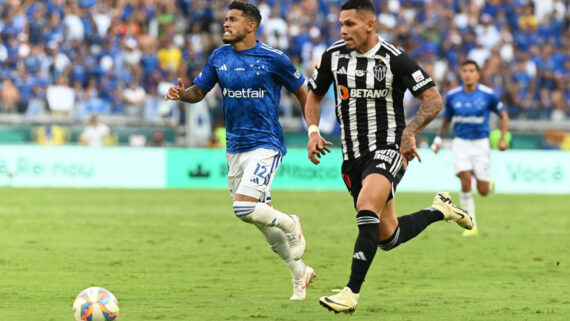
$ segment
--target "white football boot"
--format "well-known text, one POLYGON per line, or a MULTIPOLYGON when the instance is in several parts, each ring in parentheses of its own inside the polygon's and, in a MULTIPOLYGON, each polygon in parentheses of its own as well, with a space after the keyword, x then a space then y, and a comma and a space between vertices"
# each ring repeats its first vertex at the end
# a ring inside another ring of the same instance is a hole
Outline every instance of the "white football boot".
POLYGON ((305 300, 306 296, 306 289, 313 281, 317 276, 312 268, 306 265, 305 264, 305 268, 304 275, 299 279, 292 279, 293 287, 293 294, 290 299, 291 301, 300 300, 305 300))
POLYGON ((451 200, 449 192, 440 192, 435 195, 432 205, 432 207, 440 211, 444 215, 444 219, 448 222, 454 222, 463 228, 467 230, 473 230, 473 223, 471 218, 469 214, 464 210, 455 205, 451 200))
POLYGON ((354 312, 358 303, 359 295, 358 293, 353 293, 349 287, 346 287, 338 293, 334 295, 328 296, 324 296, 319 299, 319 303, 324 307, 331 311, 338 313, 342 312, 346 313, 350 313, 354 312))

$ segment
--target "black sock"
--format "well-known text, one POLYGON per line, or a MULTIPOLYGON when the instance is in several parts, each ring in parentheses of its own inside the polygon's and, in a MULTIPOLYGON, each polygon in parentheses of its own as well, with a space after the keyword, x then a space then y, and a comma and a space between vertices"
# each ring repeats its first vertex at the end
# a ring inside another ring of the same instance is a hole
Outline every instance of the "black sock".
POLYGON ((354 293, 359 293, 360 289, 378 248, 379 236, 379 218, 374 212, 366 210, 360 210, 357 215, 357 223, 359 231, 355 244, 352 262, 350 279, 347 285, 354 293))
POLYGON ((399 225, 392 236, 385 240, 379 242, 379 247, 383 250, 390 250, 420 234, 427 226, 434 222, 442 220, 444 218, 442 213, 436 210, 424 209, 426 210, 421 210, 415 213, 399 217, 398 218, 399 225))

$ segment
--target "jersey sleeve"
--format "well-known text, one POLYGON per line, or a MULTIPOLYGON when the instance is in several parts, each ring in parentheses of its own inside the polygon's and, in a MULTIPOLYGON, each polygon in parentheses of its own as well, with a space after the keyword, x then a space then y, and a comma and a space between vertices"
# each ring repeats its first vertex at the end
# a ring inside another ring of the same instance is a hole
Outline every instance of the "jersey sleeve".
POLYGON ((503 104, 495 94, 491 94, 493 95, 490 95, 490 107, 489 105, 490 110, 497 114, 500 114, 503 110, 504 112, 505 108, 503 104))
POLYGON ((309 90, 314 92, 317 96, 324 96, 327 92, 330 86, 333 81, 333 74, 331 68, 331 53, 327 51, 321 56, 320 62, 318 62, 313 71, 311 78, 309 79, 308 86, 309 90))
POLYGON ((214 67, 214 60, 215 52, 210 55, 207 61, 202 70, 195 78, 193 82, 196 85, 205 93, 209 92, 216 84, 218 81, 215 65, 214 67))
POLYGON ((450 95, 446 95, 445 100, 445 102, 443 114, 444 118, 451 119, 453 119, 452 118, 454 114, 450 95))
POLYGON ((427 89, 435 86, 435 82, 431 78, 419 65, 416 61, 407 55, 407 54, 403 52, 399 55, 398 55, 394 61, 394 65, 393 70, 397 70, 400 77, 404 84, 410 91, 414 96, 417 96, 427 89))
POLYGON ((302 85, 305 81, 305 79, 301 72, 295 67, 291 61, 285 54, 277 55, 275 62, 276 64, 275 73, 277 77, 281 83, 289 92, 293 93, 297 91, 302 85))

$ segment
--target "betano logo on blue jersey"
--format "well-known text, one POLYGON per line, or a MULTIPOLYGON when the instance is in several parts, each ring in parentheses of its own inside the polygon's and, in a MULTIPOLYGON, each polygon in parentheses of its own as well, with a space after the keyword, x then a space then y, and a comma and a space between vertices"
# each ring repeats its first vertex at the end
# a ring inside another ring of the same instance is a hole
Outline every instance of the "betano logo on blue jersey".
POLYGON ((261 89, 254 90, 250 88, 245 89, 245 88, 240 89, 242 90, 233 90, 225 88, 223 88, 223 95, 224 97, 233 98, 264 98, 264 96, 267 90, 261 89))

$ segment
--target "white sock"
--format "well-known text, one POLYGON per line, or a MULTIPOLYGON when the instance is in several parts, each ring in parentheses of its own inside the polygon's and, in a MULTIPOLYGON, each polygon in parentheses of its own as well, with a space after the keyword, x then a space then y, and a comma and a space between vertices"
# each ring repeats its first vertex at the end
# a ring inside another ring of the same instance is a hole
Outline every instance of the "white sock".
POLYGON ((280 257, 285 263, 291 274, 294 279, 299 279, 303 277, 305 269, 304 267, 305 265, 302 260, 293 260, 291 256, 290 256, 288 243, 284 232, 280 229, 276 227, 267 226, 260 224, 255 224, 260 231, 265 235, 266 240, 270 246, 273 251, 280 256, 280 257))
POLYGON ((473 197, 471 192, 466 192, 468 193, 461 192, 460 195, 460 204, 463 209, 466 210, 471 217, 472 218, 474 227, 476 226, 475 211, 475 206, 473 197))
POLYGON ((290 233, 294 231, 295 227, 295 223, 290 216, 275 209, 265 203, 258 202, 234 201, 233 206, 235 214, 242 220, 250 223, 259 224, 270 227, 273 226, 280 228, 284 233, 290 233))

